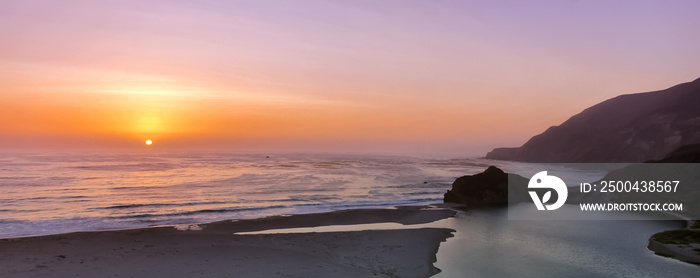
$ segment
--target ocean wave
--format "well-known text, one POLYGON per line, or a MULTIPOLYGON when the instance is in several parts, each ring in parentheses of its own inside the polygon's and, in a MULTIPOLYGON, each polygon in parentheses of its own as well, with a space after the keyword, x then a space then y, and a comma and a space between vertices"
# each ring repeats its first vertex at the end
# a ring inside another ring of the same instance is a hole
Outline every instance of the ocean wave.
POLYGON ((224 204, 230 204, 230 202, 191 202, 187 203, 160 203, 138 204, 124 204, 101 207, 91 208, 94 209, 124 209, 134 208, 151 207, 179 207, 190 206, 201 205, 224 204))
POLYGON ((146 218, 157 218, 179 216, 188 216, 200 214, 227 213, 232 212, 255 211, 271 209, 284 208, 288 206, 284 206, 280 205, 278 206, 252 207, 247 207, 239 208, 241 207, 230 208, 208 209, 170 213, 149 213, 130 215, 116 216, 108 217, 106 218, 113 219, 123 219, 146 218))
POLYGON ((83 170, 108 171, 159 171, 168 170, 172 169, 179 168, 177 165, 169 163, 136 163, 132 164, 118 164, 100 165, 78 166, 71 167, 71 168, 83 170))
MULTIPOLYGON (((451 171, 464 165, 463 161, 448 161, 442 165, 455 165, 444 171, 423 163, 427 160, 402 157, 335 155, 272 155, 267 159, 265 155, 217 153, 187 153, 151 154, 107 154, 85 155, 64 154, 48 155, 21 155, 5 159, 12 171, 12 177, 22 177, 17 179, 0 179, 0 189, 3 219, 0 226, 0 236, 49 233, 203 222, 231 219, 255 218, 280 214, 307 213, 346 209, 421 204, 441 201, 443 193, 450 187, 455 175, 451 171), (22 218, 23 222, 6 222, 13 217, 22 218)), ((430 160, 440 166, 441 160, 430 160)))
POLYGON ((428 191, 410 192, 402 193, 402 195, 414 196, 415 195, 430 195, 441 194, 445 193, 441 190, 439 191, 428 191))
MULTIPOLYGON (((42 210, 34 210, 16 209, 0 209, 0 212, 4 212, 21 213, 34 212, 38 212, 42 210)), ((0 221, 2 220, 4 219, 0 219, 0 221)))

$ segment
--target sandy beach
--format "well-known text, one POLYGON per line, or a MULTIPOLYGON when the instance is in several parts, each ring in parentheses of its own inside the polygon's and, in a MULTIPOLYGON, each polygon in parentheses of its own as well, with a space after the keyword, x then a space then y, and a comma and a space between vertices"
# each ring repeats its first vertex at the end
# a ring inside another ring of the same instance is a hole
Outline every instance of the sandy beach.
POLYGON ((422 224, 453 216, 455 212, 450 210, 408 207, 396 209, 368 209, 286 216, 278 216, 258 219, 225 221, 193 225, 166 226, 136 229, 88 232, 5 239, 0 240, 0 276, 5 277, 371 277, 427 277, 439 272, 433 265, 440 242, 452 236, 453 229, 431 228, 283 234, 251 234, 243 235, 234 233, 288 228, 380 223, 422 224))

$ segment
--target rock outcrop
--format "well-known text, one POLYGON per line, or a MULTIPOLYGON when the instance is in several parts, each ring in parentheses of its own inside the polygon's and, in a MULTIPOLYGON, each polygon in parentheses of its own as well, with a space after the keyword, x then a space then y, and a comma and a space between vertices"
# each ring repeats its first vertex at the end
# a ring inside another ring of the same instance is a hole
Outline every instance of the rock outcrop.
POLYGON ((478 206, 487 205, 507 205, 509 202, 509 178, 512 191, 517 192, 515 196, 511 196, 510 201, 513 202, 520 201, 523 196, 527 196, 526 190, 528 179, 515 174, 507 174, 502 170, 494 166, 490 166, 484 172, 473 175, 467 175, 456 179, 452 185, 452 189, 447 191, 444 195, 444 202, 478 206))
POLYGON ((610 99, 586 109, 558 126, 551 127, 541 134, 534 136, 520 148, 497 148, 487 154, 485 158, 530 162, 641 162, 650 160, 661 159, 664 155, 681 146, 700 142, 700 78, 692 82, 682 84, 660 91, 623 95, 610 99))

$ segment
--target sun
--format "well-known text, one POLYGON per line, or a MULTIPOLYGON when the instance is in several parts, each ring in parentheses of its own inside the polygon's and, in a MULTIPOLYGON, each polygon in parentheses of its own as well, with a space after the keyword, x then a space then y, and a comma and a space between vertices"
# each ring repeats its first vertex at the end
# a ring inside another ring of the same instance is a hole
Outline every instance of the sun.
POLYGON ((152 141, 152 140, 147 140, 146 139, 145 144, 150 146, 150 144, 151 146, 153 142, 152 141))

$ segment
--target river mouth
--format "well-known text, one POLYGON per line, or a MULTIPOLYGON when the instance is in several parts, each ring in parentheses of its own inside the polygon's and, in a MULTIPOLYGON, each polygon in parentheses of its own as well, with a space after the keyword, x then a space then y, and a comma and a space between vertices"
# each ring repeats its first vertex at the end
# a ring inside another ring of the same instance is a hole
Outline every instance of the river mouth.
MULTIPOLYGON (((559 220, 553 221, 509 220, 507 208, 495 208, 468 211, 440 222, 444 227, 456 230, 455 236, 440 245, 435 266, 443 271, 435 276, 439 278, 454 277, 691 277, 696 276, 699 270, 698 266, 656 255, 647 249, 649 237, 658 232, 682 227, 683 223, 676 221, 646 220, 559 220)), ((575 206, 566 205, 562 209, 579 209, 575 206)))

